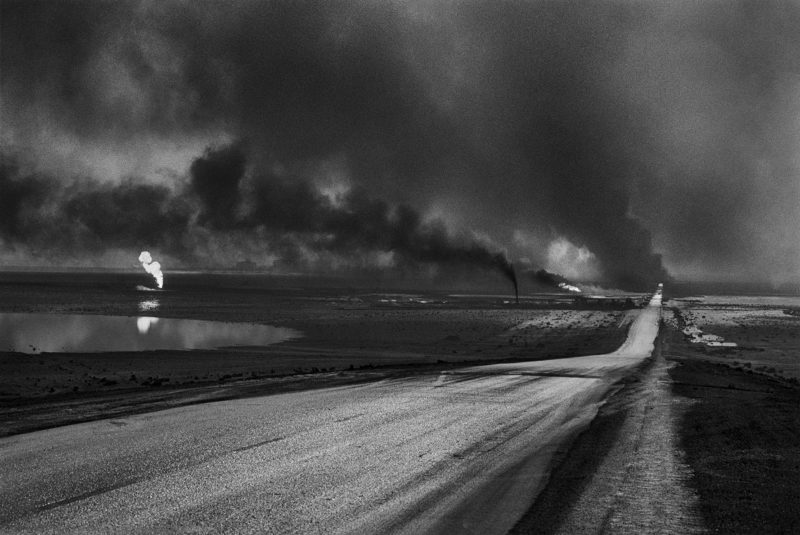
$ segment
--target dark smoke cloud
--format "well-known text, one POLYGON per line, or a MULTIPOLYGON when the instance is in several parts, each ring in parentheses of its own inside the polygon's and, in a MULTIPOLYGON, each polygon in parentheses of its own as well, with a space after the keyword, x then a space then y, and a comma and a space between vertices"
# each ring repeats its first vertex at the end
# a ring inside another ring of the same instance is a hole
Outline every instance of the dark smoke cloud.
POLYGON ((408 262, 491 262, 489 251, 507 249, 513 258, 544 266, 548 242, 564 239, 595 254, 605 280, 614 286, 643 288, 668 279, 666 264, 678 277, 789 279, 800 273, 800 204, 798 104, 800 100, 800 9, 794 2, 668 2, 426 1, 132 2, 3 0, 0 57, 4 152, 24 152, 40 169, 4 177, 0 229, 8 248, 36 238, 42 250, 49 242, 29 224, 41 197, 63 190, 65 202, 48 203, 50 221, 63 217, 47 234, 55 245, 64 236, 90 250, 150 240, 197 260, 214 253, 202 244, 228 241, 248 255, 264 238, 285 263, 299 262, 307 248, 356 255, 361 251, 395 251, 408 262), (171 172, 138 180, 131 171, 69 183, 110 158, 113 169, 183 142, 196 149, 169 161, 171 172), (148 205, 143 221, 105 228, 87 212, 122 211, 139 201, 148 205), (322 193, 326 162, 345 162, 334 182, 348 185, 337 204, 322 193), (470 252, 471 237, 454 240, 448 228, 489 237, 497 245, 470 252), (514 244, 518 232, 543 245, 533 251, 514 244), (145 220, 178 229, 158 237, 145 220), (222 147, 195 159, 209 142, 222 147), (429 223, 432 213, 447 223, 429 223))
POLYGON ((0 235, 13 238, 24 237, 25 233, 25 226, 24 215, 26 211, 41 202, 48 187, 35 177, 27 177, 23 180, 19 175, 19 164, 11 158, 4 157, 0 161, 0 205, 0 235))
POLYGON ((190 188, 201 198, 199 223, 209 222, 214 228, 276 231, 315 237, 314 246, 341 254, 357 254, 366 251, 394 252, 403 260, 412 262, 499 270, 517 288, 517 282, 513 267, 503 254, 490 251, 487 247, 466 237, 453 237, 439 220, 424 222, 418 212, 406 205, 392 206, 382 200, 371 198, 365 190, 357 187, 333 201, 301 177, 270 174, 257 174, 252 177, 250 191, 243 187, 245 176, 245 155, 240 146, 233 145, 208 151, 192 163, 190 188))
POLYGON ((186 252, 180 240, 189 222, 190 208, 179 199, 173 197, 170 190, 162 186, 124 182, 113 186, 88 185, 87 189, 77 192, 62 203, 64 221, 75 227, 81 249, 100 251, 111 245, 124 248, 143 249, 148 245, 170 251, 177 256, 186 252))
POLYGON ((0 198, 0 242, 11 248, 20 247, 41 251, 43 256, 52 255, 56 260, 66 256, 78 257, 88 252, 100 252, 111 247, 138 249, 150 244, 172 251, 177 256, 189 254, 184 243, 192 212, 190 206, 164 186, 141 183, 131 180, 116 184, 103 184, 87 179, 63 184, 54 177, 25 173, 14 159, 4 159, 0 165, 0 186, 4 195, 0 198))
POLYGON ((239 186, 245 174, 246 156, 239 146, 234 145, 215 150, 208 149, 204 156, 193 161, 190 167, 191 182, 192 190, 200 200, 202 208, 198 219, 201 224, 205 224, 217 229, 226 229, 236 225, 236 210, 240 201, 239 186))
POLYGON ((350 191, 333 201, 301 176, 254 175, 246 186, 246 156, 239 144, 208 149, 189 166, 189 180, 184 189, 174 192, 163 186, 127 180, 115 185, 101 184, 87 180, 76 182, 67 187, 57 187, 54 179, 23 176, 12 161, 0 166, 0 183, 10 195, 2 197, 3 218, 0 222, 0 238, 12 244, 21 241, 62 253, 95 252, 111 247, 135 249, 158 248, 176 257, 196 262, 195 252, 190 245, 202 234, 218 232, 225 236, 292 236, 296 239, 289 244, 267 240, 261 246, 267 250, 274 249, 290 257, 298 255, 290 249, 299 245, 311 250, 325 250, 337 255, 357 255, 376 251, 395 254, 398 261, 411 267, 430 263, 448 269, 495 270, 508 279, 517 291, 517 282, 513 267, 506 257, 465 236, 452 236, 440 221, 424 221, 416 211, 407 205, 394 206, 370 197, 362 188, 350 191), (53 210, 36 208, 35 204, 55 206, 53 210))

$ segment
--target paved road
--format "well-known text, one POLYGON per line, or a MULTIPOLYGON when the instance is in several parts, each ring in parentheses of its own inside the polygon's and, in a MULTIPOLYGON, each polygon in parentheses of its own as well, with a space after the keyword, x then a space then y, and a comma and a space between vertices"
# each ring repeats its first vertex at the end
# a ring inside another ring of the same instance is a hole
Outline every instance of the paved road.
POLYGON ((606 355, 530 363, 474 367, 453 373, 384 381, 379 383, 197 405, 119 419, 75 425, 0 439, 0 533, 124 532, 379 533, 505 533, 526 510, 544 482, 552 456, 565 440, 589 423, 615 380, 650 354, 658 326, 660 295, 633 322, 627 342, 616 352, 606 355))

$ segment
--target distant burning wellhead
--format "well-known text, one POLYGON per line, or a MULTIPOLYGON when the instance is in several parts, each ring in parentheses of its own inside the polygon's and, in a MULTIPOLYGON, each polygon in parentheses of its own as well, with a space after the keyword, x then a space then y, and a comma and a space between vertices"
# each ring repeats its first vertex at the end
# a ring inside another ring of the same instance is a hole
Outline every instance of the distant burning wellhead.
POLYGON ((564 277, 558 274, 549 272, 543 269, 541 269, 535 272, 531 271, 528 272, 529 279, 530 278, 538 283, 557 288, 571 292, 579 293, 583 292, 580 288, 572 284, 564 277))
POLYGON ((558 287, 565 290, 572 292, 581 293, 582 291, 581 289, 576 286, 566 283, 558 283, 558 287))
POLYGON ((516 303, 519 303, 519 293, 517 276, 512 263, 502 254, 498 254, 493 257, 494 265, 512 282, 514 289, 516 303))
POLYGON ((159 262, 153 260, 151 254, 147 251, 142 251, 138 259, 147 273, 151 274, 154 278, 159 289, 163 288, 163 274, 161 270, 161 266, 159 262))

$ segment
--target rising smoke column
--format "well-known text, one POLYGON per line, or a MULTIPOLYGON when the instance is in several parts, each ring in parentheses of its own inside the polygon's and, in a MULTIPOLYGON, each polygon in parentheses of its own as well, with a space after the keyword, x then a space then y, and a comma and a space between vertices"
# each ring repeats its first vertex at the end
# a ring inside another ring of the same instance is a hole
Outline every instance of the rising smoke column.
POLYGON ((517 276, 513 264, 509 262, 505 255, 497 254, 494 258, 495 263, 503 274, 507 277, 512 284, 513 284, 516 302, 519 303, 519 292, 517 276))
POLYGON ((138 259, 147 273, 151 274, 154 278, 159 289, 163 288, 163 275, 161 270, 161 266, 159 262, 154 262, 151 255, 148 251, 142 251, 138 259))

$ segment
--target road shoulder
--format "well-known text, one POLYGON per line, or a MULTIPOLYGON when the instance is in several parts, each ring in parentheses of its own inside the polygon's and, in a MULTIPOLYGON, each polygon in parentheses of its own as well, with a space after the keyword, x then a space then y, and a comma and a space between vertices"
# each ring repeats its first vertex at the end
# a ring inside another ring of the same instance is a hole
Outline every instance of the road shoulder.
POLYGON ((659 337, 654 356, 623 382, 620 390, 610 397, 586 432, 579 436, 552 475, 550 481, 533 506, 512 531, 516 534, 539 533, 697 533, 703 531, 695 494, 690 484, 691 475, 678 445, 677 424, 679 416, 686 409, 685 404, 672 398, 667 370, 668 366, 661 353, 661 341, 659 337))
POLYGON ((784 380, 719 362, 710 362, 698 357, 681 356, 670 371, 675 395, 691 405, 679 421, 681 444, 693 473, 692 483, 700 498, 700 509, 710 531, 720 533, 800 533, 800 527, 800 443, 800 390, 784 380))

